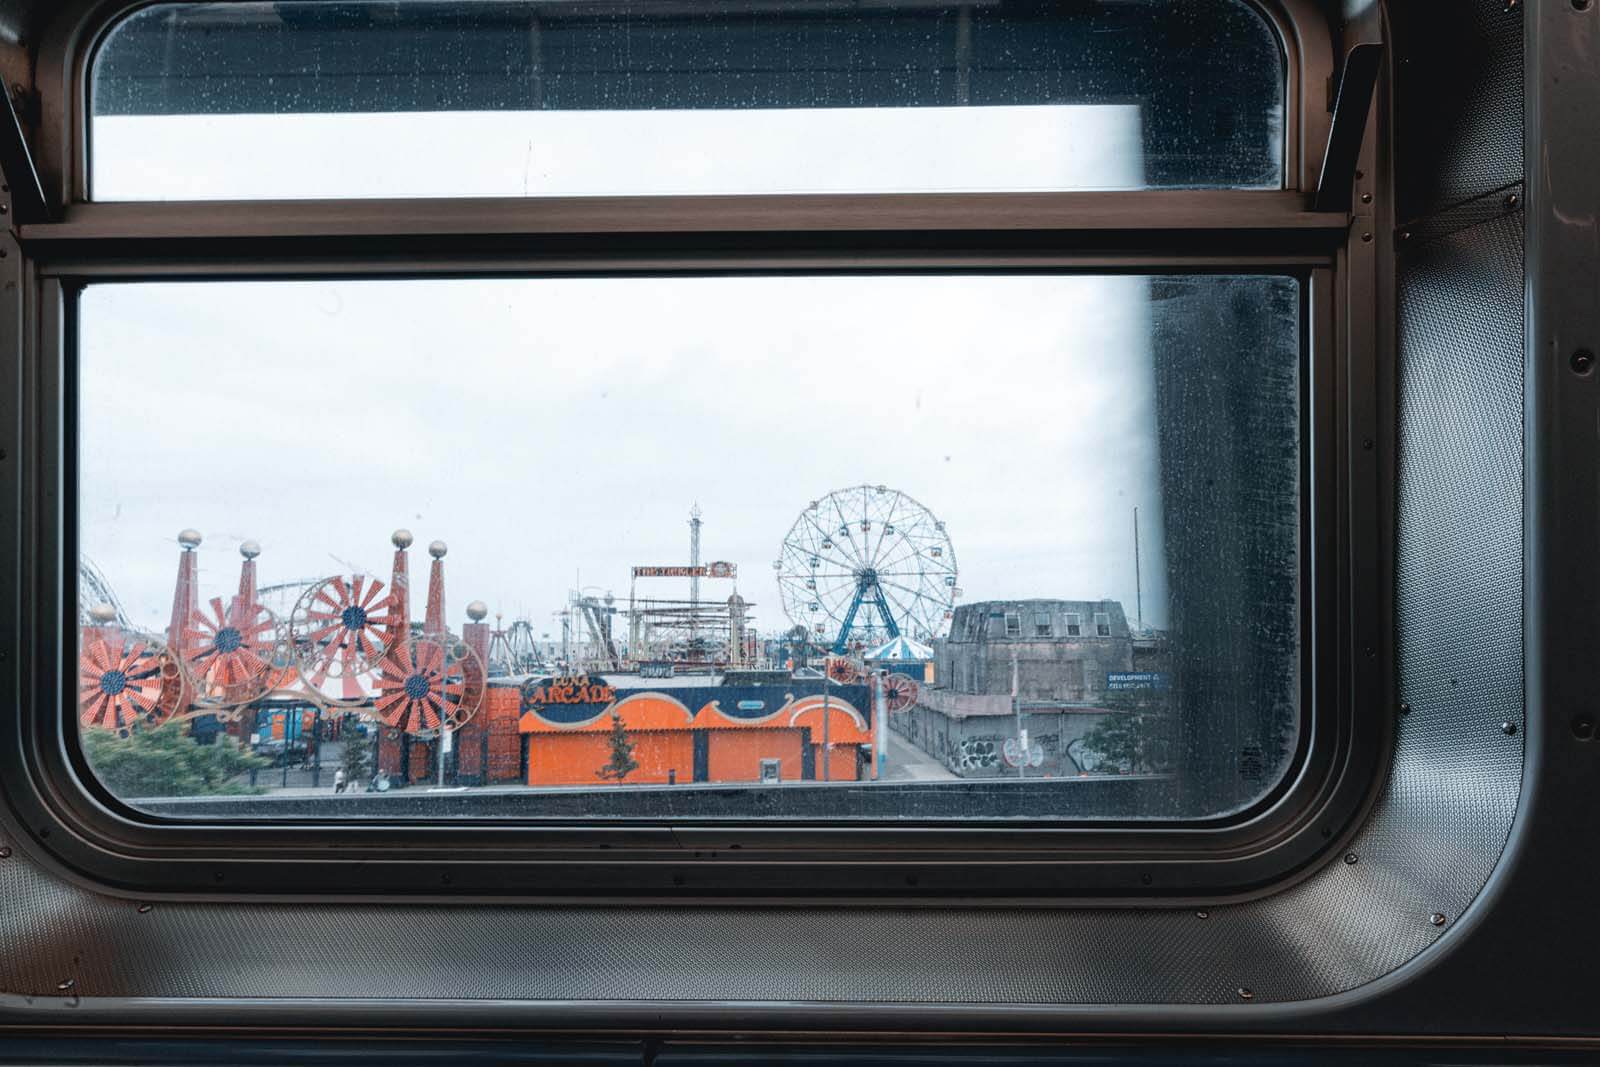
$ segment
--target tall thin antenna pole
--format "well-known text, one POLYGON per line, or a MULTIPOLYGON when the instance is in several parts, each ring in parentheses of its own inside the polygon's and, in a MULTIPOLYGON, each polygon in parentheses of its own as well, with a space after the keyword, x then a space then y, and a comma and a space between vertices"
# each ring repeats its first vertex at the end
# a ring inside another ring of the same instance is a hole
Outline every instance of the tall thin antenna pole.
POLYGON ((1134 506, 1133 513, 1134 557, 1136 573, 1136 612, 1138 629, 1143 632, 1142 613, 1142 582, 1140 558, 1138 507, 1134 506))
POLYGON ((697 626, 699 619, 700 591, 700 579, 697 572, 700 565, 701 512, 697 502, 692 506, 689 520, 690 532, 690 565, 691 569, 690 590, 690 653, 693 657, 697 642, 697 626))

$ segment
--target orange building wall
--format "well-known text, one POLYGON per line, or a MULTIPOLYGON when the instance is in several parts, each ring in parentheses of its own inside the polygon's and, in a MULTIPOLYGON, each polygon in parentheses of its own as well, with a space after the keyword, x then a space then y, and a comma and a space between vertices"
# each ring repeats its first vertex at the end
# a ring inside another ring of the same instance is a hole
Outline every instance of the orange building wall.
MULTIPOLYGON (((857 745, 852 743, 841 744, 834 741, 830 766, 831 776, 828 780, 836 782, 858 780, 858 769, 857 745)), ((821 744, 813 744, 813 752, 817 780, 823 780, 823 750, 821 744)))
MULTIPOLYGON (((596 773, 611 760, 610 732, 576 731, 562 734, 534 734, 530 740, 528 785, 595 785, 605 783, 596 773)), ((629 737, 634 745, 634 759, 640 766, 624 780, 629 784, 663 784, 669 782, 669 771, 676 771, 676 781, 687 784, 692 780, 693 758, 693 738, 687 730, 630 732, 629 737)))
MULTIPOLYGON (((708 781, 758 781, 761 758, 780 758, 783 781, 802 781, 802 732, 808 729, 814 742, 823 737, 823 699, 818 695, 803 696, 764 720, 745 720, 722 714, 716 703, 719 693, 708 687, 701 707, 689 707, 670 695, 646 692, 623 697, 612 708, 635 745, 634 756, 641 766, 625 780, 625 784, 666 784, 672 770, 679 785, 693 782, 694 735, 706 736, 708 781)), ((512 722, 529 743, 528 785, 606 785, 595 773, 610 759, 611 714, 601 714, 579 725, 557 725, 521 709, 521 693, 513 686, 490 686, 481 712, 495 723, 512 722)), ((854 781, 858 775, 857 747, 871 741, 871 731, 861 714, 834 695, 828 709, 828 728, 833 744, 831 781, 854 781)), ((822 779, 820 746, 813 745, 818 780, 822 779)), ((507 749, 505 759, 515 759, 520 750, 507 749)), ((491 764, 505 765, 491 755, 491 764)))
POLYGON ((783 781, 799 781, 802 776, 802 734, 798 729, 726 729, 710 731, 708 742, 708 771, 711 782, 759 781, 761 759, 781 759, 780 773, 783 781))

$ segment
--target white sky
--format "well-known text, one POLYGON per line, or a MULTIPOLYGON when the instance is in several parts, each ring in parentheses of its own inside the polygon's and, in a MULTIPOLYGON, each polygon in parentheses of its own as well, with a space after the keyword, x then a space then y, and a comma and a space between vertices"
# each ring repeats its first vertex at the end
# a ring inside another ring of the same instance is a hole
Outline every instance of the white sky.
MULTIPOLYGON (((446 540, 450 625, 472 598, 548 632, 576 579, 626 599, 631 565, 687 563, 689 506, 704 510, 703 558, 733 560, 762 632, 788 628, 771 565, 792 522, 812 498, 866 481, 906 491, 948 524, 967 601, 1014 597, 1119 598, 1133 616, 1132 507, 1140 507, 1146 624, 1166 624, 1146 283, 1137 277, 903 276, 105 284, 86 290, 81 307, 82 542, 138 624, 161 628, 170 610, 179 528, 201 529, 201 596, 226 596, 236 588, 240 540, 260 540, 262 585, 359 569, 387 576, 394 527, 413 530, 413 609, 420 617, 428 541, 446 540)), ((841 112, 580 113, 95 119, 94 192, 99 199, 351 195, 536 195, 549 193, 1128 187, 1141 183, 1135 107, 926 109, 841 112)), ((649 582, 655 596, 686 596, 687 582, 649 582)), ((726 595, 727 583, 706 582, 704 595, 726 595)))
POLYGON ((95 117, 91 128, 92 196, 99 200, 870 192, 1126 189, 1143 187, 1143 162, 1139 107, 1132 105, 657 111, 576 111, 95 117))

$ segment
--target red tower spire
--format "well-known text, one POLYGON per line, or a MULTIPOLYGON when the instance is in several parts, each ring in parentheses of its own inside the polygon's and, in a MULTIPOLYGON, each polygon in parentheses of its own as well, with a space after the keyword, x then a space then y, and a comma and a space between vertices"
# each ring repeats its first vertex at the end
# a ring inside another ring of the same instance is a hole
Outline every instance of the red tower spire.
POLYGON ((409 637, 410 620, 409 579, 407 551, 414 541, 413 536, 409 530, 397 529, 390 538, 395 548, 391 584, 391 594, 395 621, 392 641, 401 641, 409 637))
POLYGON ((463 625, 463 640, 476 651, 486 668, 488 662, 491 633, 489 624, 483 621, 487 615, 487 606, 481 601, 474 601, 468 604, 466 611, 470 621, 463 625))
POLYGON ((441 541, 434 541, 429 546, 428 550, 433 559, 431 566, 423 633, 427 637, 440 638, 446 633, 445 612, 444 579, 442 559, 447 554, 447 545, 441 541))
POLYGON ((175 585, 173 605, 167 635, 168 646, 175 653, 181 654, 185 631, 191 619, 198 609, 197 566, 195 550, 202 541, 202 535, 194 529, 184 529, 178 536, 178 541, 182 548, 175 585))
POLYGON ((234 626, 239 626, 253 617, 252 606, 257 602, 257 580, 255 559, 260 555, 261 549, 259 543, 253 540, 246 540, 241 544, 239 549, 242 559, 238 593, 231 607, 230 620, 234 626))

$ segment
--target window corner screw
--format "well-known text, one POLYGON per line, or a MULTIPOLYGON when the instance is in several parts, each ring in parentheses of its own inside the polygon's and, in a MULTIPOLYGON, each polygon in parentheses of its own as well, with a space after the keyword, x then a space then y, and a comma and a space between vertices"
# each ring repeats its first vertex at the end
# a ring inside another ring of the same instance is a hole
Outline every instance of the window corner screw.
POLYGON ((146 903, 138 905, 137 910, 138 914, 147 914, 151 912, 153 905, 146 903))
POLYGON ((9 858, 12 854, 12 850, 10 846, 0 846, 0 859, 4 859, 9 858))
POLYGON ((1408 241, 1411 239, 1412 235, 1410 231, 1402 231, 1399 236, 1401 241, 1408 241))
POLYGON ((1244 987, 1240 987, 1237 991, 1238 996, 1242 999, 1247 1000, 1253 999, 1254 995, 1253 991, 1251 989, 1244 987))
POLYGON ((1209 918, 1209 912, 1205 910, 1199 910, 1195 912, 1196 917, 1203 920, 1209 918))
POLYGON ((1358 858, 1357 854, 1353 852, 1345 853, 1344 862, 1348 865, 1353 865, 1358 862, 1358 858))
POLYGON ((1363 232, 1360 239, 1365 243, 1370 243, 1374 237, 1371 232, 1363 232))
MULTIPOLYGON (((1593 352, 1585 348, 1580 348, 1573 352, 1570 358, 1570 366, 1574 373, 1581 375, 1588 375, 1594 367, 1595 358, 1593 352)), ((0 249, 0 255, 4 250, 0 249)))
POLYGON ((1399 706, 1399 714, 1402 716, 1407 716, 1411 714, 1412 709, 1409 703, 1403 702, 1399 706))
POLYGON ((1504 721, 1501 725, 1501 732, 1509 736, 1516 734, 1517 730, 1516 724, 1510 721, 1504 721))
POLYGON ((1437 927, 1445 924, 1447 920, 1445 914, 1436 911, 1429 916, 1429 920, 1430 924, 1437 927))
POLYGON ((1361 196, 1362 203, 1371 203, 1373 198, 1371 193, 1363 193, 1361 196))
POLYGON ((1363 451, 1371 451, 1374 447, 1374 441, 1370 438, 1364 438, 1362 444, 1363 451))
POLYGON ((1520 204, 1520 198, 1518 194, 1512 193, 1505 198, 1505 205, 1508 210, 1515 210, 1520 204))

